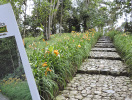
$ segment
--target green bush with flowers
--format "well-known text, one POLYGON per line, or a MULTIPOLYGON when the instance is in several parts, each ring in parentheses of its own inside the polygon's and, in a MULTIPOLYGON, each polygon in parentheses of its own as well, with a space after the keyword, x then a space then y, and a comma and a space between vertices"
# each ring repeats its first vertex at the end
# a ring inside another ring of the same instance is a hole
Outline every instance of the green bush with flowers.
POLYGON ((28 45, 26 48, 29 58, 30 63, 32 68, 36 83, 42 100, 49 100, 54 99, 54 98, 58 93, 59 90, 63 89, 66 85, 66 83, 70 81, 75 74, 77 70, 81 64, 84 59, 88 56, 92 46, 96 43, 101 34, 96 32, 95 31, 94 29, 90 29, 90 30, 84 33, 77 33, 75 32, 62 34, 60 37, 58 34, 54 35, 51 35, 51 39, 52 42, 45 41, 44 39, 40 41, 36 41, 32 43, 29 43, 29 41, 25 39, 25 44, 28 45), (53 38, 54 41, 52 41, 53 38))
POLYGON ((127 64, 128 68, 128 72, 131 78, 132 76, 132 35, 127 33, 120 32, 115 30, 111 31, 106 35, 110 36, 113 41, 116 48, 118 52, 121 56, 125 63, 127 64))

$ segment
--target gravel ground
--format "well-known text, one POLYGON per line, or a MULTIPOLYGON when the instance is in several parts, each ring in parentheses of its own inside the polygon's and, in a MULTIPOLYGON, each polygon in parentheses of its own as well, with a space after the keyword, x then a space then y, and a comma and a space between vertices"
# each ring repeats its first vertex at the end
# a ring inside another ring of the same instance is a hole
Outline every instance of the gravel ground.
MULTIPOLYGON (((130 96, 131 96, 132 92, 132 85, 130 79, 128 77, 122 76, 117 77, 101 75, 97 75, 81 74, 77 74, 70 83, 68 83, 67 87, 61 93, 61 95, 57 96, 57 100, 124 100, 130 96)), ((131 100, 132 100, 132 98, 130 99, 131 100)))

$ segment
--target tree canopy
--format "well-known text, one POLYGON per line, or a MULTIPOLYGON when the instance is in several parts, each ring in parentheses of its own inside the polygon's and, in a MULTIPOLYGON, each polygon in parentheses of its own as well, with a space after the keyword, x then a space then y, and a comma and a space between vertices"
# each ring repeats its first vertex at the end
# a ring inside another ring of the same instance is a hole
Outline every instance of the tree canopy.
POLYGON ((10 2, 13 8, 22 36, 24 38, 28 36, 33 36, 35 37, 43 34, 44 39, 48 40, 49 39, 51 34, 61 33, 75 31, 79 32, 83 32, 91 28, 97 28, 99 32, 100 31, 103 31, 103 27, 108 26, 114 27, 114 25, 118 18, 124 14, 122 13, 129 14, 130 14, 131 10, 131 1, 129 0, 124 1, 122 0, 115 0, 112 2, 104 0, 32 0, 34 4, 33 10, 32 11, 32 15, 29 15, 26 13, 28 5, 27 0, 0 0, 0 4, 4 4, 10 2), (74 4, 78 5, 76 6, 72 5, 74 4))

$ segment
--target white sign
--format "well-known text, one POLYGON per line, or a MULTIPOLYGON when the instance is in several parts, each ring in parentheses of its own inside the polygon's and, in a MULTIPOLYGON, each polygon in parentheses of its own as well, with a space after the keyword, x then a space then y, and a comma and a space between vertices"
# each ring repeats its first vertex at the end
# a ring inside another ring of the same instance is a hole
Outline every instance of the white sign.
MULTIPOLYGON (((25 73, 29 88, 31 95, 33 100, 40 100, 40 98, 36 85, 32 72, 28 59, 27 54, 26 56, 26 51, 25 51, 23 43, 18 27, 14 14, 14 13, 10 4, 4 4, 6 5, 1 5, 0 8, 0 40, 3 41, 2 39, 13 39, 13 36, 15 41, 16 41, 16 46, 18 50, 22 64, 24 68, 25 73)), ((4 74, 2 74, 3 76, 4 78, 4 74)), ((7 47, 10 48, 10 46, 7 47)), ((1 53, 0 57, 2 55, 1 53)), ((8 68, 10 68, 9 65, 8 68)), ((9 51, 8 49, 7 51, 9 51)), ((2 52, 4 52, 3 50, 2 52)), ((2 67, 1 65, 0 67, 2 67)))

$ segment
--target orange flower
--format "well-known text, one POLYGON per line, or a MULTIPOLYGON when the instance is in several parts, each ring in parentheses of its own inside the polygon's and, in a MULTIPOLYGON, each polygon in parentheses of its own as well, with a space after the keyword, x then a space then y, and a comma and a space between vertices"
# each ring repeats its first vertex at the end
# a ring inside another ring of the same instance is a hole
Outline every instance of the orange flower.
POLYGON ((25 47, 25 43, 23 38, 23 44, 25 47))
POLYGON ((80 48, 81 46, 79 43, 78 47, 80 48))
POLYGON ((54 50, 54 52, 56 55, 57 57, 59 53, 58 50, 54 50))
POLYGON ((43 67, 47 66, 47 62, 46 62, 42 64, 43 67))
POLYGON ((49 51, 44 52, 49 54, 51 52, 49 51))
POLYGON ((49 66, 48 68, 47 66, 46 71, 50 71, 51 72, 53 70, 49 69, 49 66))
POLYGON ((42 40, 45 41, 45 39, 42 40))
POLYGON ((47 71, 45 71, 45 76, 47 76, 47 71))
POLYGON ((29 45, 30 48, 33 46, 29 45))
POLYGON ((74 43, 74 40, 73 41, 74 43))
POLYGON ((48 45, 47 41, 46 44, 47 45, 48 45))

